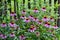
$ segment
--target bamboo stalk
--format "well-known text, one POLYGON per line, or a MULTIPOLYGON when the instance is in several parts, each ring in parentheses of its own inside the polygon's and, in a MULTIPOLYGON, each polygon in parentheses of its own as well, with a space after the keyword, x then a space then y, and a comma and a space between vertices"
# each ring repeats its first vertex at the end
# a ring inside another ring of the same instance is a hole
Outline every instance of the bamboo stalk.
POLYGON ((36 7, 39 8, 39 0, 36 0, 36 7))
POLYGON ((35 2, 32 0, 30 0, 31 8, 32 11, 34 5, 33 3, 35 2))
POLYGON ((2 9, 2 14, 3 22, 5 22, 4 15, 5 10, 4 12, 5 2, 5 0, 2 0, 2 5, 4 5, 4 7, 2 9))
POLYGON ((6 19, 7 19, 9 23, 10 20, 10 10, 7 9, 11 8, 9 6, 11 5, 9 5, 7 0, 5 0, 6 2, 6 11, 7 15, 6 19))
POLYGON ((53 17, 54 13, 54 0, 51 0, 51 14, 53 17))
MULTIPOLYGON (((59 28, 57 21, 58 21, 58 17, 56 20, 56 24, 59 28)), ((58 7, 56 10, 56 15, 58 12, 58 7)), ((56 2, 57 5, 58 1, 58 0, 56 2)), ((58 16, 59 16, 59 15, 58 14, 58 16)))
POLYGON ((18 0, 18 12, 20 15, 21 10, 23 6, 22 7, 23 1, 22 0, 18 0))
POLYGON ((49 6, 49 0, 45 0, 47 6, 49 6))
MULTIPOLYGON (((54 0, 51 0, 51 14, 50 15, 54 17, 55 17, 54 8, 54 0)), ((56 19, 55 22, 54 21, 53 25, 57 23, 54 23, 56 22, 56 19)))
POLYGON ((14 10, 16 10, 16 14, 18 14, 18 10, 17 1, 15 0, 16 9, 14 10))
POLYGON ((28 0, 25 0, 25 5, 24 6, 26 7, 24 7, 27 11, 28 7, 28 0))
POLYGON ((46 2, 47 10, 49 14, 49 9, 50 11, 49 6, 49 0, 44 1, 46 2))
MULTIPOLYGON (((0 18, 2 18, 2 11, 0 11, 0 18)), ((0 24, 2 20, 0 19, 0 24)), ((0 6, 2 2, 0 2, 0 6)), ((0 9, 1 10, 1 8, 0 9)), ((1 6, 2 7, 2 6, 1 6)))
MULTIPOLYGON (((8 23, 10 21, 10 10, 8 10, 10 8, 10 5, 9 4, 7 4, 7 20, 8 20, 8 23)), ((8 2, 7 2, 8 3, 8 2)))
POLYGON ((14 0, 11 0, 11 12, 14 12, 14 0))
POLYGON ((45 6, 44 5, 44 0, 41 0, 41 7, 45 6))
POLYGON ((30 10, 30 14, 33 14, 32 10, 33 11, 34 4, 34 0, 30 0, 30 6, 31 6, 30 10))
MULTIPOLYGON (((40 11, 39 0, 36 0, 36 7, 40 11)), ((40 17, 40 13, 38 12, 39 14, 35 15, 38 16, 38 18, 40 17), (39 16, 38 16, 39 15, 39 16)))
MULTIPOLYGON (((40 10, 43 8, 41 7, 44 7, 44 0, 40 0, 40 6, 41 4, 40 8, 41 6, 40 10)), ((40 13, 41 14, 37 17, 43 16, 42 12, 43 13, 45 12, 40 11, 40 13)))
MULTIPOLYGON (((14 0, 11 0, 11 12, 14 12, 14 0)), ((12 20, 14 20, 14 17, 12 17, 12 20)))

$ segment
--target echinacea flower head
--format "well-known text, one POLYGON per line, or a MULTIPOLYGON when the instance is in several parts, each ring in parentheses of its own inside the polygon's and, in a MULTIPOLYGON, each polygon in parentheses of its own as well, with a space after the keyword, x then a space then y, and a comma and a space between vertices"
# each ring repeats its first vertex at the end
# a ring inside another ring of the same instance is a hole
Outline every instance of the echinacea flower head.
POLYGON ((32 14, 31 16, 30 14, 29 19, 31 19, 32 21, 33 18, 32 14))
POLYGON ((3 34, 1 32, 0 34, 0 38, 2 38, 3 34))
POLYGON ((50 21, 54 21, 54 18, 52 17, 50 17, 50 21))
POLYGON ((36 32, 36 36, 39 37, 40 36, 40 32, 36 32))
POLYGON ((11 16, 16 16, 16 13, 15 12, 11 12, 10 15, 11 16))
POLYGON ((33 11, 34 13, 38 13, 39 12, 37 8, 36 7, 33 11))
POLYGON ((5 22, 4 21, 1 25, 1 27, 6 27, 7 26, 5 22))
POLYGON ((43 25, 46 27, 50 28, 50 26, 51 26, 49 22, 47 22, 43 25))
POLYGON ((36 21, 35 22, 39 21, 39 19, 35 17, 34 17, 32 21, 36 21))
POLYGON ((6 39, 7 37, 7 36, 3 34, 2 39, 6 39))
POLYGON ((19 36, 19 39, 22 40, 26 40, 24 39, 26 38, 23 34, 19 36))
POLYGON ((23 15, 19 18, 23 19, 27 18, 23 15))
POLYGON ((17 25, 13 22, 10 22, 9 24, 10 28, 11 26, 12 28, 16 26, 17 25))
POLYGON ((23 9, 22 14, 25 15, 26 13, 25 9, 24 11, 23 9))
POLYGON ((13 19, 17 21, 18 19, 19 18, 15 18, 13 19))
POLYGON ((41 19, 46 22, 47 21, 49 20, 49 17, 48 19, 45 15, 44 18, 41 19))
POLYGON ((27 17, 25 20, 24 18, 24 22, 29 23, 30 21, 29 17, 28 19, 27 17))
POLYGON ((58 27, 56 24, 52 27, 55 29, 59 28, 58 27))
POLYGON ((46 11, 46 8, 44 7, 42 7, 42 11, 46 11))
POLYGON ((14 16, 14 20, 18 21, 16 20, 18 20, 17 16, 14 16))
POLYGON ((14 30, 16 30, 20 29, 18 24, 17 26, 16 24, 16 27, 14 27, 14 30))
POLYGON ((42 24, 42 20, 40 20, 36 23, 41 24, 42 24))
POLYGON ((28 30, 30 32, 34 32, 36 29, 36 27, 32 25, 31 26, 28 30))
POLYGON ((15 35, 16 34, 12 33, 11 32, 10 37, 15 37, 15 35))

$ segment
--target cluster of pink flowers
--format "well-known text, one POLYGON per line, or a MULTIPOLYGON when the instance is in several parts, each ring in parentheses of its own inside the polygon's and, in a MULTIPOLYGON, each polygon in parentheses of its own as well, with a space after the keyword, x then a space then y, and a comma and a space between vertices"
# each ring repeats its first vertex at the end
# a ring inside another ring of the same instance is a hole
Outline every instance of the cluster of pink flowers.
MULTIPOLYGON (((39 11, 36 7, 33 11, 34 13, 38 13, 39 11)), ((46 7, 42 7, 42 11, 45 12, 46 11, 46 7)))
MULTIPOLYGON (((0 38, 5 39, 8 37, 7 35, 0 33, 0 38)), ((26 38, 23 34, 19 36, 20 40, 24 40, 26 38)), ((16 35, 14 33, 10 33, 9 36, 9 37, 14 38, 16 35)))
MULTIPOLYGON (((21 16, 20 18, 24 20, 24 22, 28 23, 32 21, 45 26, 46 27, 50 28, 54 28, 55 26, 53 26, 49 23, 47 22, 51 21, 49 22, 54 22, 55 21, 53 17, 50 17, 50 18, 46 16, 43 17, 42 20, 39 20, 38 18, 31 15, 29 17, 21 16), (44 22, 45 22, 45 23, 44 24, 44 22)), ((56 25, 56 28, 55 29, 58 27, 56 25)))
POLYGON ((17 23, 11 22, 8 24, 7 25, 4 21, 0 26, 4 28, 8 27, 7 26, 11 28, 14 28, 15 30, 19 28, 19 25, 15 24, 17 23))
MULTIPOLYGON (((43 20, 40 20, 37 18, 31 15, 29 17, 23 16, 19 17, 22 19, 23 19, 24 22, 28 23, 32 21, 32 22, 36 22, 38 24, 45 25, 43 26, 47 27, 51 28, 49 27, 54 28, 56 28, 54 29, 58 28, 56 24, 56 26, 52 26, 49 22, 48 24, 49 21, 54 22, 54 18, 50 17, 52 18, 49 18, 45 16, 41 19, 43 20), (44 22, 45 22, 45 23, 44 24, 44 22)), ((13 28, 17 26, 14 22, 10 22, 8 25, 13 28)), ((7 25, 7 24, 3 22, 1 25, 1 27, 6 27, 7 25)))
MULTIPOLYGON (((45 16, 41 19, 40 20, 37 16, 36 18, 35 16, 30 14, 29 16, 26 16, 26 12, 27 13, 24 9, 23 11, 22 9, 20 19, 17 18, 17 14, 15 12, 11 12, 10 16, 11 16, 12 18, 13 16, 16 21, 21 20, 25 23, 30 25, 28 26, 30 27, 26 30, 29 32, 34 32, 38 29, 37 26, 36 25, 39 25, 38 26, 42 25, 47 28, 52 28, 57 29, 59 27, 55 24, 53 25, 52 26, 50 22, 54 22, 56 20, 52 17, 49 17, 45 16), (32 25, 28 23, 32 23, 34 25, 32 25), (37 23, 36 24, 35 26, 35 23, 37 23)), ((14 22, 12 21, 8 23, 8 24, 4 22, 1 23, 0 26, 4 28, 7 27, 8 27, 12 29, 13 27, 13 30, 19 30, 20 32, 19 28, 20 30, 19 24, 20 26, 19 22, 18 25, 14 22)), ((0 33, 0 38, 4 39, 7 38, 7 35, 0 33)), ((9 34, 9 38, 10 37, 12 38, 16 36, 16 34, 12 32, 9 34)), ((23 34, 19 36, 19 39, 22 40, 26 40, 24 39, 26 38, 23 34)), ((36 7, 33 11, 34 13, 38 13, 39 11, 36 7)), ((42 11, 45 12, 46 10, 46 8, 44 7, 42 7, 42 11)), ((35 33, 37 37, 38 36, 40 35, 40 32, 37 32, 35 33)))

